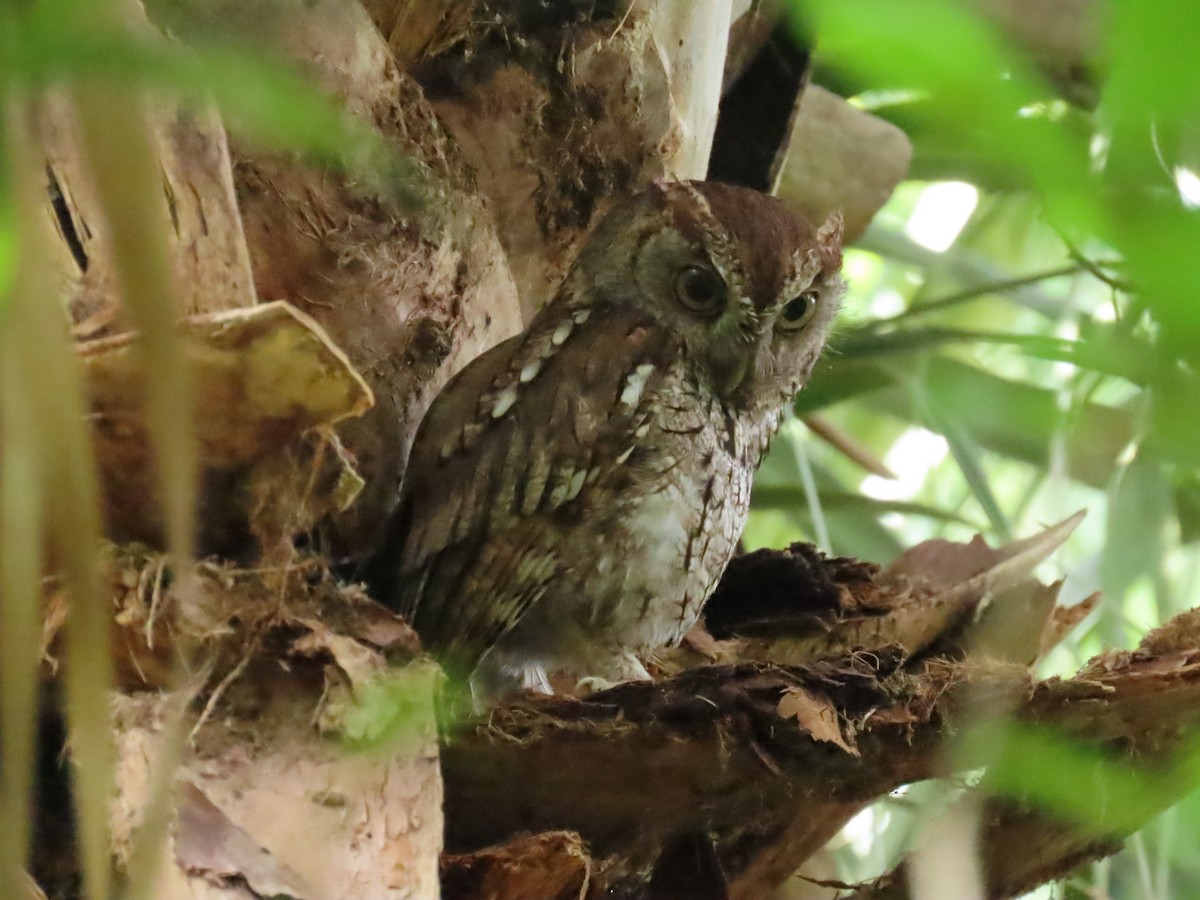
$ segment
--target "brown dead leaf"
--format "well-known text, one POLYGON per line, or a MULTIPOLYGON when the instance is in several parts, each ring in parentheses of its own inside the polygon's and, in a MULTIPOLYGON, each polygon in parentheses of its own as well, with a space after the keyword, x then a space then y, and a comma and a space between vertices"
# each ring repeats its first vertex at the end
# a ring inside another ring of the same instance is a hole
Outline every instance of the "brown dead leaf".
POLYGON ((1044 585, 1032 579, 1028 579, 991 597, 974 623, 970 626, 967 641, 972 652, 982 654, 995 659, 1030 665, 1041 655, 1046 631, 1053 619, 1053 612, 1063 581, 1059 580, 1049 585, 1044 585))
POLYGON ((784 691, 775 712, 783 718, 794 718, 815 740, 835 744, 851 755, 858 756, 859 752, 844 736, 840 726, 837 709, 828 698, 821 697, 801 687, 793 686, 784 691))
POLYGON ((1056 646, 1098 606, 1102 595, 1097 592, 1090 595, 1072 607, 1055 607, 1042 633, 1039 657, 1043 656, 1056 646))
POLYGON ((314 619, 296 619, 297 623, 309 629, 308 633, 296 639, 292 645, 292 652, 304 656, 314 656, 327 653, 347 677, 351 685, 358 687, 374 680, 387 669, 386 662, 380 652, 351 637, 335 633, 321 622, 314 619))
POLYGON ((321 896, 295 871, 278 861, 249 834, 233 822, 194 784, 186 782, 180 785, 178 817, 174 837, 176 863, 184 870, 219 884, 235 879, 242 880, 258 897, 286 896, 301 900, 318 900, 321 896))
POLYGON ((879 574, 879 580, 884 583, 906 579, 939 591, 970 584, 973 590, 990 591, 1001 590, 1020 581, 1064 542, 1081 522, 1087 511, 1081 511, 1031 537, 993 549, 978 534, 967 544, 938 539, 923 542, 906 551, 879 574))
POLYGON ((842 98, 816 85, 809 85, 800 99, 779 180, 778 195, 795 205, 815 221, 820 222, 833 210, 841 210, 845 220, 845 232, 848 242, 862 234, 873 217, 907 173, 913 146, 903 131, 886 121, 854 106, 842 98))

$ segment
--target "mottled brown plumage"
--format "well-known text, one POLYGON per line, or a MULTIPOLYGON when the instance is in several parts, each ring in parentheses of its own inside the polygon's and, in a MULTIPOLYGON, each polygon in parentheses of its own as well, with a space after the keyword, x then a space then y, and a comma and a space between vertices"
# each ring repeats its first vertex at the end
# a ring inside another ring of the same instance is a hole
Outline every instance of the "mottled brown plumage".
POLYGON ((613 209, 596 228, 562 287, 525 332, 483 354, 447 385, 420 426, 397 508, 373 567, 375 593, 411 620, 430 651, 463 675, 485 660, 493 671, 542 666, 613 679, 643 674, 634 653, 674 642, 693 624, 733 551, 748 509, 751 478, 786 405, 805 382, 822 348, 842 292, 840 219, 814 229, 781 201, 744 189, 712 183, 659 183, 613 209))

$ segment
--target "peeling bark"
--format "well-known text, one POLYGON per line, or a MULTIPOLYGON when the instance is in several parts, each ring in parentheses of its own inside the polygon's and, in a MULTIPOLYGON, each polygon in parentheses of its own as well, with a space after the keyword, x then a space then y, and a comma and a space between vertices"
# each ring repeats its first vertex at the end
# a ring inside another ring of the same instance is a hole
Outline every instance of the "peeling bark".
MULTIPOLYGON (((182 315, 203 314, 249 306, 255 302, 250 262, 233 188, 228 147, 222 125, 213 110, 176 108, 160 103, 147 106, 146 118, 162 176, 162 220, 171 222, 172 230, 166 235, 175 293, 182 315)), ((46 219, 54 225, 59 264, 57 272, 77 339, 99 338, 120 333, 124 328, 106 217, 92 187, 74 110, 66 95, 48 94, 41 107, 37 130, 46 156, 46 219)))
MULTIPOLYGON (((950 726, 967 693, 1021 697, 1014 717, 1119 751, 1131 764, 1161 760, 1176 744, 1166 738, 1200 720, 1200 653, 1193 650, 1170 655, 1138 654, 1122 662, 1100 657, 1074 678, 1033 683, 1024 667, 980 662, 945 663, 913 673, 879 666, 863 657, 847 665, 705 667, 654 684, 624 685, 583 700, 522 701, 493 712, 487 721, 470 725, 443 753, 449 843, 458 848, 500 841, 521 830, 568 829, 583 835, 597 858, 608 857, 598 876, 612 878, 647 864, 673 835, 697 831, 715 833, 733 897, 755 897, 781 882, 866 804, 902 784, 939 775, 950 726), (856 752, 814 737, 801 723, 780 714, 779 698, 797 687, 832 704, 856 752)), ((983 846, 998 897, 1015 896, 1117 848, 1112 836, 1054 821, 1050 816, 995 804, 988 816, 983 846)), ((1131 817, 1121 819, 1124 835, 1190 788, 1187 779, 1177 778, 1131 817)), ((907 896, 864 889, 863 897, 907 896)))
MULTIPOLYGON (((338 421, 361 414, 372 405, 371 391, 317 324, 285 304, 277 303, 188 320, 186 330, 196 386, 197 441, 204 488, 199 518, 201 548, 239 557, 267 551, 287 559, 283 545, 325 515, 348 505, 357 493, 358 478, 331 429, 338 421)), ((103 489, 106 532, 116 540, 163 544, 162 508, 144 408, 144 390, 133 334, 79 343, 103 489)))
POLYGON ((482 897, 497 900, 577 900, 589 895, 592 863, 578 835, 568 832, 551 832, 518 837, 504 845, 467 854, 446 854, 442 862, 442 900, 471 900, 482 897))
MULTIPOLYGON (((114 698, 118 768, 113 813, 114 853, 119 867, 127 863, 159 761, 179 727, 190 737, 174 776, 176 818, 152 894, 155 898, 230 897, 284 894, 305 898, 438 897, 437 855, 442 841, 441 794, 433 711, 436 668, 416 658, 418 642, 406 625, 356 591, 340 587, 316 564, 255 571, 205 563, 192 579, 175 580, 160 556, 113 550, 109 570, 115 609, 111 641, 123 691, 114 698), (185 659, 182 684, 175 660, 185 659), (380 706, 380 695, 395 702, 380 706)), ((51 597, 46 640, 49 665, 56 665, 64 607, 58 595, 51 597)))
POLYGON ((283 156, 268 156, 235 146, 235 179, 258 294, 266 299, 285 299, 320 322, 370 385, 377 403, 367 415, 340 428, 340 438, 354 456, 365 483, 360 501, 324 529, 331 554, 354 557, 369 551, 378 527, 391 509, 415 431, 429 403, 448 378, 485 349, 518 331, 521 321, 514 286, 488 211, 473 191, 470 176, 416 83, 396 68, 387 45, 361 6, 352 0, 322 0, 275 24, 275 40, 357 115, 377 128, 389 142, 421 166, 424 208, 412 211, 394 200, 363 191, 347 179, 283 156))

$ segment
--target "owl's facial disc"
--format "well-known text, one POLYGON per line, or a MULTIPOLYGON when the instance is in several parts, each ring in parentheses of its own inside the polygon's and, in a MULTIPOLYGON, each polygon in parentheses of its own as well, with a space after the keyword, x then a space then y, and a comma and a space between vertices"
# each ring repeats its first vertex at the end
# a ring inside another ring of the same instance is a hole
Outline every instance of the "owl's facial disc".
POLYGON ((832 285, 841 262, 841 226, 836 215, 815 229, 782 202, 749 190, 714 183, 658 182, 630 202, 616 207, 597 227, 577 262, 576 292, 599 302, 641 309, 677 337, 696 378, 732 409, 755 410, 783 402, 805 382, 827 333, 841 291, 832 285))

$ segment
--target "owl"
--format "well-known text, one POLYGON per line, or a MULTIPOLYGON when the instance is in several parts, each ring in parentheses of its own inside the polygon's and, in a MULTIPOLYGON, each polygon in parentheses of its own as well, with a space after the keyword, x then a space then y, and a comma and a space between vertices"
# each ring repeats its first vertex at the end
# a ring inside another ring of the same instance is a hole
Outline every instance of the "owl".
POLYGON ((748 189, 711 182, 659 182, 614 206, 592 232, 560 289, 524 332, 481 355, 446 385, 420 425, 394 513, 368 572, 373 594, 410 620, 430 652, 455 676, 559 670, 606 681, 648 677, 638 654, 675 642, 693 625, 734 551, 748 513, 752 477, 788 404, 807 380, 824 345, 843 292, 840 216, 814 228, 784 202, 748 189))

